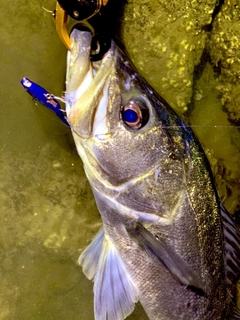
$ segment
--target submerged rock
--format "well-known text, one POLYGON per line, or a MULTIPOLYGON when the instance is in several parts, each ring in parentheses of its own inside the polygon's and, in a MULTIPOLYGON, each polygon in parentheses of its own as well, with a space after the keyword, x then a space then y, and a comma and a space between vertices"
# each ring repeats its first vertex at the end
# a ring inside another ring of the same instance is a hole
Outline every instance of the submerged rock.
POLYGON ((207 27, 212 21, 212 14, 216 4, 216 0, 203 1, 203 2, 187 0, 188 1, 173 1, 163 0, 159 1, 153 0, 141 0, 135 1, 128 1, 125 12, 125 18, 123 22, 123 39, 130 57, 139 71, 156 90, 161 93, 164 97, 177 112, 182 113, 187 111, 193 92, 193 75, 195 66, 199 64, 205 45, 207 34, 207 27))
POLYGON ((239 125, 240 123, 240 86, 239 82, 240 78, 240 32, 239 34, 240 26, 240 9, 238 1, 232 1, 228 0, 222 6, 220 11, 214 20, 213 27, 210 38, 210 53, 213 64, 219 67, 221 85, 219 88, 221 95, 222 103, 228 114, 229 120, 233 123, 239 125))

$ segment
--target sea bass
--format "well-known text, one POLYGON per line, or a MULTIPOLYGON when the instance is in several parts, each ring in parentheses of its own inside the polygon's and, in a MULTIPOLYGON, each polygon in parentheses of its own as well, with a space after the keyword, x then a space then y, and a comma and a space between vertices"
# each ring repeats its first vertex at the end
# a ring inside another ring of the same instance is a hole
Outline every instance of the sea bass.
POLYGON ((136 302, 140 301, 150 320, 204 320, 237 319, 239 314, 235 306, 235 296, 236 282, 239 276, 240 256, 240 235, 228 213, 220 203, 214 187, 208 163, 202 149, 190 128, 183 122, 169 106, 138 74, 126 57, 113 41, 110 48, 100 61, 94 62, 90 60, 92 36, 90 32, 74 29, 71 35, 72 46, 68 56, 65 100, 67 116, 75 142, 102 218, 103 225, 93 241, 81 255, 79 261, 86 276, 94 281, 94 311, 96 320, 123 320, 133 311, 136 302))

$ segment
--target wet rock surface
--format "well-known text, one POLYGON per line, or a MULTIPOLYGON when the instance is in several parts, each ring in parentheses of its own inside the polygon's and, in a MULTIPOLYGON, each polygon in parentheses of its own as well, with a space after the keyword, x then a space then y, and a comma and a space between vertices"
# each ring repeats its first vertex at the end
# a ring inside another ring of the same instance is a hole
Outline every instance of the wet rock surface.
POLYGON ((240 76, 240 36, 239 32, 240 28, 240 5, 239 1, 231 1, 229 0, 224 3, 214 21, 209 43, 212 63, 219 68, 219 78, 221 82, 219 89, 221 96, 222 104, 226 111, 231 122, 236 125, 240 125, 240 110, 239 106, 240 102, 240 86, 239 82, 240 76))
POLYGON ((239 167, 240 163, 239 150, 240 146, 238 142, 240 138, 238 128, 240 115, 239 102, 239 86, 238 81, 240 73, 239 28, 239 1, 230 0, 225 2, 221 1, 170 1, 130 0, 126 6, 122 32, 125 45, 130 57, 139 71, 146 79, 167 101, 175 110, 179 114, 185 118, 193 128, 206 151, 213 170, 220 197, 231 213, 238 212, 240 207, 239 187, 240 179, 239 167), (223 125, 221 119, 226 116, 223 125))

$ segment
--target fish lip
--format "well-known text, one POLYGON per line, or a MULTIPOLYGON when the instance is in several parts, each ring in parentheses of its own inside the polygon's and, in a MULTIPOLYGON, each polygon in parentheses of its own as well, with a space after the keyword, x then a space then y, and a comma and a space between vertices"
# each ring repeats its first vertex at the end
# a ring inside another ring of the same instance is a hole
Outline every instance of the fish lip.
MULTIPOLYGON (((77 24, 71 33, 71 39, 72 43, 68 58, 67 68, 66 91, 65 97, 66 103, 66 108, 67 118, 73 131, 83 139, 91 137, 94 133, 94 124, 99 121, 99 112, 97 117, 95 117, 99 108, 103 93, 107 86, 106 82, 111 71, 114 61, 114 56, 115 52, 113 43, 102 59, 96 62, 91 61, 91 48, 93 35, 89 29, 84 26, 77 24)), ((107 108, 107 104, 105 108, 102 109, 103 118, 106 118, 107 108)), ((106 132, 106 120, 102 119, 105 121, 101 129, 105 126, 104 135, 106 132)), ((99 133, 102 134, 103 130, 99 133)))
POLYGON ((82 22, 76 24, 72 26, 70 33, 70 37, 73 30, 76 29, 80 31, 87 31, 91 33, 92 35, 92 42, 91 47, 90 60, 93 62, 101 61, 108 50, 110 49, 111 45, 111 38, 100 33, 97 33, 90 24, 86 21, 82 21, 82 22))
POLYGON ((74 28, 70 35, 71 43, 71 49, 68 53, 67 58, 67 72, 66 79, 67 91, 73 91, 77 90, 90 68, 90 55, 92 36, 91 32, 88 30, 84 30, 81 32, 77 32, 78 28, 74 28), (73 72, 77 68, 79 72, 73 72))

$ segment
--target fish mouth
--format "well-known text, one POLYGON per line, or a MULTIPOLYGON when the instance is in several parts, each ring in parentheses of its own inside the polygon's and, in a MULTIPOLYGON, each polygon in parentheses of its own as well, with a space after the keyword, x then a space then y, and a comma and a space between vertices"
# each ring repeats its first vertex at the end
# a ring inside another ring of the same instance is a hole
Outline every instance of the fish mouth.
POLYGON ((90 30, 85 27, 75 27, 71 33, 70 37, 72 45, 67 58, 66 91, 65 95, 67 119, 73 131, 78 134, 81 138, 88 138, 94 135, 106 134, 108 130, 106 117, 108 104, 108 86, 107 81, 113 69, 114 59, 114 47, 113 43, 102 59, 95 62, 91 61, 92 47, 92 42, 93 36, 90 30))

